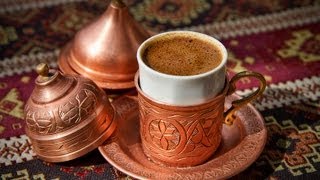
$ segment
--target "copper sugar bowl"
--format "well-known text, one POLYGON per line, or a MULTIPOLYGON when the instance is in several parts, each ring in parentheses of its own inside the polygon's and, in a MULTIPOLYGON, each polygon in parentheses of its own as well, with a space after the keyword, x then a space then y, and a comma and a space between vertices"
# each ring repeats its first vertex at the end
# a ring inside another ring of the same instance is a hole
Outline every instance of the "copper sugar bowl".
POLYGON ((134 77, 138 67, 136 56, 136 51, 141 43, 150 36, 148 32, 141 27, 130 14, 126 5, 120 0, 112 0, 108 8, 100 17, 77 32, 73 40, 64 47, 61 52, 58 59, 58 65, 62 72, 69 74, 79 74, 92 80, 100 87, 106 89, 125 89, 134 87, 134 77))
POLYGON ((51 69, 45 64, 39 64, 37 67, 38 76, 35 81, 35 87, 25 107, 26 133, 31 140, 35 152, 40 159, 50 162, 61 162, 71 160, 86 154, 100 145, 113 133, 116 128, 116 120, 118 116, 116 112, 111 105, 105 92, 90 80, 82 77, 63 75, 58 71, 51 69))

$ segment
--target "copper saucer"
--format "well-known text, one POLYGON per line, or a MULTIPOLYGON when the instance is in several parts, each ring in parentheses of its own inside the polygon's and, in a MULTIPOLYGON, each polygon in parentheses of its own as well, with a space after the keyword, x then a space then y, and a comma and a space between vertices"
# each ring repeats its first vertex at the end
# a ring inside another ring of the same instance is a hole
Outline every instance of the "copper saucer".
MULTIPOLYGON (((236 114, 237 119, 232 126, 223 125, 222 141, 216 153, 204 164, 192 167, 182 168, 167 167, 155 163, 149 160, 143 153, 139 133, 139 126, 138 105, 136 97, 131 97, 127 96, 116 100, 113 104, 123 118, 118 123, 118 129, 114 137, 110 139, 103 145, 98 148, 100 152, 109 163, 121 171, 135 178, 142 179, 223 179, 231 177, 239 173, 244 170, 254 162, 260 155, 265 145, 267 137, 267 131, 262 117, 256 109, 250 104, 240 109, 236 114)), ((227 98, 225 107, 229 107, 231 101, 240 97, 233 95, 227 98)))

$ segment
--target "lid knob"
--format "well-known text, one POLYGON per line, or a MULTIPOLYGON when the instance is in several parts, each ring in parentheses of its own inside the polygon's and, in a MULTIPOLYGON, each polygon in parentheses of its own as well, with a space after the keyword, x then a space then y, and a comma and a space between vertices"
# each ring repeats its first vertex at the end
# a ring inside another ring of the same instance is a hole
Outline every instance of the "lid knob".
POLYGON ((41 64, 38 64, 36 68, 36 72, 41 76, 46 77, 48 77, 49 73, 49 67, 48 65, 44 63, 39 63, 41 64))
POLYGON ((121 8, 126 7, 125 3, 121 0, 112 0, 111 4, 115 7, 121 8))

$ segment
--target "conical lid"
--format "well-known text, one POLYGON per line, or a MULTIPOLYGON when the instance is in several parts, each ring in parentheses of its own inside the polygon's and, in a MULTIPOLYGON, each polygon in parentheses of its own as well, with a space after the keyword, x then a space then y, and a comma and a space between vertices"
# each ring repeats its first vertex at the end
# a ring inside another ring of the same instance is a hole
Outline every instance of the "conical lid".
POLYGON ((140 26, 129 13, 129 10, 123 2, 119 0, 113 0, 105 12, 97 19, 76 33, 74 38, 61 52, 58 62, 60 68, 64 73, 73 74, 78 74, 91 79, 99 86, 106 89, 124 89, 134 87, 134 76, 138 68, 136 57, 136 53, 139 46, 142 42, 150 36, 149 33, 140 26))
POLYGON ((51 69, 45 64, 40 64, 37 68, 38 76, 35 82, 35 87, 26 104, 25 108, 26 132, 32 143, 33 149, 40 159, 50 162, 59 162, 71 160, 86 154, 100 145, 114 132, 116 125, 117 114, 112 107, 105 92, 101 89, 91 80, 78 76, 63 75, 58 71, 51 69))

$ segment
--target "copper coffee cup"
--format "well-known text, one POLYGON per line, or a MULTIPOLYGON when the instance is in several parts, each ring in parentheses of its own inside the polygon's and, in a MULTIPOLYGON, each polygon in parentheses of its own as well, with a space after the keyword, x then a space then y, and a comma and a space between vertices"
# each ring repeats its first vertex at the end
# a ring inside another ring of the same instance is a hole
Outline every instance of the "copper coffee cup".
POLYGON ((157 101, 151 98, 142 91, 139 84, 139 74, 137 73, 135 77, 135 83, 138 93, 140 120, 140 134, 144 153, 154 162, 169 166, 180 167, 194 166, 205 162, 211 156, 212 156, 219 146, 221 139, 221 132, 223 123, 228 125, 232 125, 234 118, 234 112, 262 94, 266 86, 266 82, 264 78, 260 73, 246 71, 236 74, 229 82, 227 79, 223 90, 219 95, 209 99, 205 102, 200 104, 184 106, 176 106, 157 101), (226 97, 234 93, 236 89, 236 83, 240 79, 246 77, 251 77, 259 79, 260 85, 258 89, 248 96, 232 102, 232 106, 225 111, 224 106, 226 97))

